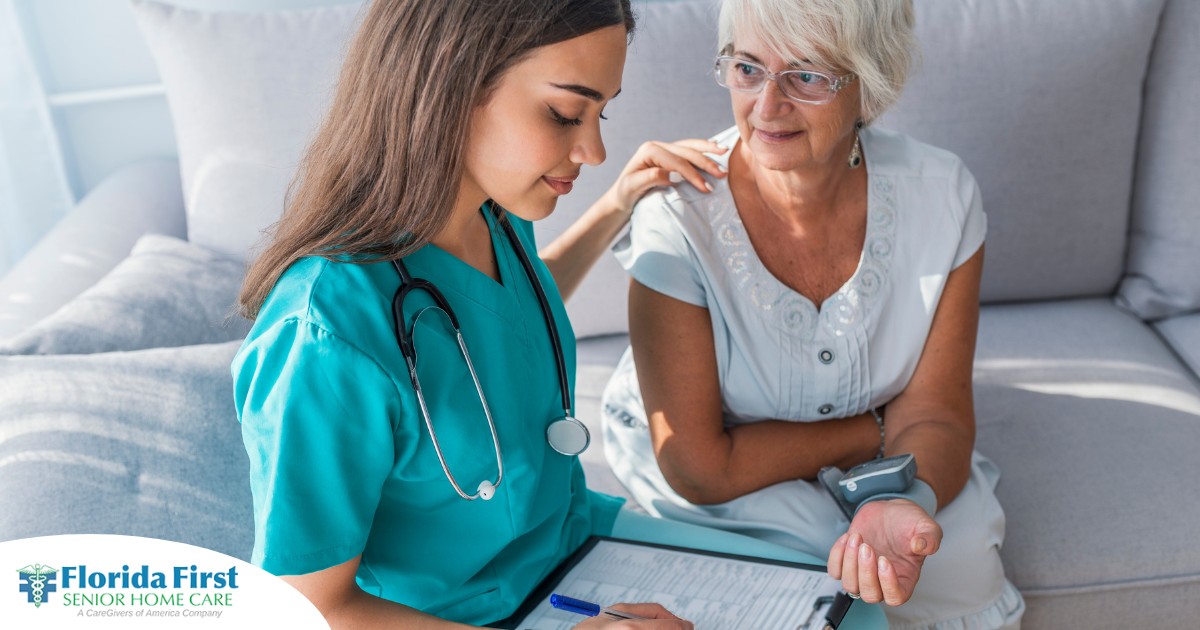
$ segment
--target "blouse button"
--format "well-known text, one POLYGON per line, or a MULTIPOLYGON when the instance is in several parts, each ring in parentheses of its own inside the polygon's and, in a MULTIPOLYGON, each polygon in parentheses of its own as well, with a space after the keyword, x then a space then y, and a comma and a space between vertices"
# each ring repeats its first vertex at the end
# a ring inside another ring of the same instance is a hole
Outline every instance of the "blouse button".
POLYGON ((833 406, 829 404, 825 404, 820 406, 818 410, 821 415, 827 415, 832 412, 833 406))
POLYGON ((834 359, 834 354, 831 350, 827 349, 822 349, 818 354, 818 358, 820 362, 827 365, 832 363, 834 359))

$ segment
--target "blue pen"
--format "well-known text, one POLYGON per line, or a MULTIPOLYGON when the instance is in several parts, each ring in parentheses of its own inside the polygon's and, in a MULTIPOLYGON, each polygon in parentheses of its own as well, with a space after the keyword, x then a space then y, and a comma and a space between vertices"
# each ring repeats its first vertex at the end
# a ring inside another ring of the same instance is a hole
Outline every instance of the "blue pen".
POLYGON ((603 614, 619 619, 647 619, 647 618, 606 607, 602 607, 596 604, 558 594, 552 594, 550 598, 551 605, 557 609, 587 616, 595 616, 603 614))

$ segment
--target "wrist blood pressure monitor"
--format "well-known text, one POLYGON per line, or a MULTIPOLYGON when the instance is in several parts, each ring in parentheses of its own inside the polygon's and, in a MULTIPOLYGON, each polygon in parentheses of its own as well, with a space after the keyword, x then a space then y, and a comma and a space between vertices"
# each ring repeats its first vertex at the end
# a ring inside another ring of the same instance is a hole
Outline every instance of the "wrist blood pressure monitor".
POLYGON ((910 487, 915 476, 916 470, 915 457, 911 454, 905 454, 869 461, 851 468, 837 483, 843 497, 848 501, 855 504, 861 503, 865 499, 876 494, 904 492, 910 487))
POLYGON ((911 500, 932 516, 936 511, 937 505, 936 495, 928 484, 916 478, 916 462, 913 454, 904 454, 873 460, 857 465, 845 473, 836 467, 823 467, 817 478, 850 520, 859 508, 870 501, 900 498, 911 500))

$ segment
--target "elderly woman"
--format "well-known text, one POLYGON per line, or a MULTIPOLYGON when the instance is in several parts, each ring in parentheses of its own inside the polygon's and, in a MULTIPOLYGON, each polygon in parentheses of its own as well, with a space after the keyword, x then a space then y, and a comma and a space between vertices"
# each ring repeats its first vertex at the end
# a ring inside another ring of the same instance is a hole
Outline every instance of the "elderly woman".
POLYGON ((716 135, 714 157, 728 176, 708 177, 711 193, 685 184, 650 194, 639 203, 629 238, 616 246, 619 258, 630 273, 631 345, 605 392, 606 455, 618 476, 645 509, 655 515, 742 532, 828 558, 830 574, 863 601, 885 602, 892 627, 1018 628, 1024 601, 1005 577, 998 552, 1004 536, 1004 514, 993 493, 999 471, 973 448, 975 432, 971 380, 986 221, 975 179, 954 154, 870 125, 899 96, 914 49, 912 0, 723 0, 715 80, 730 91, 736 126, 716 135), (824 466, 847 469, 876 457, 913 454, 917 478, 899 493, 868 497, 846 515, 816 476, 824 466))

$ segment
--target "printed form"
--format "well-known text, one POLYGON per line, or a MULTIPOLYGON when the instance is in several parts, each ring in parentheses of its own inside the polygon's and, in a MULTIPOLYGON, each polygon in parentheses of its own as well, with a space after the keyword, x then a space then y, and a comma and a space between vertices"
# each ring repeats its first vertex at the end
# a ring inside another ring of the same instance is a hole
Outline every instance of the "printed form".
MULTIPOLYGON (((825 573, 793 566, 779 565, 607 540, 601 540, 553 587, 553 592, 606 606, 622 602, 658 602, 675 614, 694 623, 697 630, 800 630, 819 626, 824 618, 818 614, 818 598, 834 596, 841 585, 825 573)), ((550 606, 547 595, 516 627, 521 630, 568 630, 584 619, 580 615, 557 610, 550 606)))

